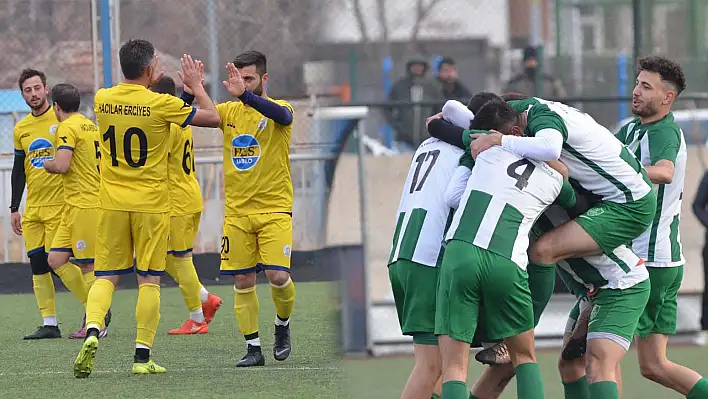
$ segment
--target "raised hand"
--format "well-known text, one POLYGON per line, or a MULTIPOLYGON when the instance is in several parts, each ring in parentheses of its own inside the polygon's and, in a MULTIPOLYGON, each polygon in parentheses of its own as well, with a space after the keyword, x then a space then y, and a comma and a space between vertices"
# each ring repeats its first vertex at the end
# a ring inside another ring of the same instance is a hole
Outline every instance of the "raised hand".
POLYGON ((150 82, 149 85, 151 86, 155 84, 164 76, 165 72, 159 68, 159 60, 157 55, 154 56, 154 57, 152 73, 150 78, 150 82))
POLYGON ((228 81, 223 81, 223 83, 229 93, 233 96, 238 97, 242 95, 245 91, 245 83, 240 73, 233 63, 227 63, 226 68, 228 77, 228 81))
POLYGON ((203 65, 199 66, 200 61, 196 61, 192 59, 191 55, 185 54, 181 58, 181 66, 182 70, 177 72, 179 78, 188 89, 193 92, 195 88, 202 85, 203 79, 203 65))

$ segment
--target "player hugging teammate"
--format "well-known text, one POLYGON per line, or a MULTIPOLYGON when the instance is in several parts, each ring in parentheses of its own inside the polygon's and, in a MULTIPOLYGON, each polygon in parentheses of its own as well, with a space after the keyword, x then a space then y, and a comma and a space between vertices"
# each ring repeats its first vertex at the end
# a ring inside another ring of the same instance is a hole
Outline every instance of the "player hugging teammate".
POLYGON ((686 155, 682 132, 674 122, 670 109, 678 94, 686 88, 681 66, 660 56, 652 56, 639 60, 637 82, 633 95, 633 112, 638 116, 615 136, 586 114, 564 104, 512 94, 499 97, 481 92, 470 100, 471 112, 461 104, 448 102, 442 112, 428 120, 429 134, 466 152, 459 160, 459 168, 455 173, 435 174, 435 164, 448 165, 418 149, 405 186, 394 241, 390 273, 402 331, 415 337, 416 363, 402 398, 437 397, 434 381, 441 375, 443 398, 496 398, 515 374, 518 398, 543 398, 543 387, 533 348, 533 330, 552 293, 556 269, 579 300, 570 317, 559 367, 567 398, 619 398, 621 389, 619 363, 636 335, 642 375, 690 398, 708 397, 708 382, 693 371, 666 360, 667 335, 676 333, 676 295, 681 281, 683 260, 677 231, 686 155), (424 176, 438 176, 435 187, 446 187, 444 199, 417 201, 416 208, 407 207, 411 175, 418 176, 426 159, 432 159, 424 176), (487 368, 468 394, 466 386, 468 348, 479 337, 487 348, 476 356, 479 361, 500 366, 487 368), (446 248, 441 261, 426 263, 437 270, 425 278, 417 248, 440 248, 441 241, 446 248), (413 306, 434 315, 439 352, 432 337, 423 342, 419 333, 430 333, 430 324, 421 327, 410 311, 413 306), (455 212, 450 224, 442 224, 436 216, 437 231, 429 228, 428 214, 455 212), (410 285, 411 280, 438 292, 435 298, 410 285), (425 375, 426 384, 413 391, 414 374, 425 375), (405 264, 408 287, 399 282, 405 264), (480 107, 473 104, 485 97, 489 100, 480 107))

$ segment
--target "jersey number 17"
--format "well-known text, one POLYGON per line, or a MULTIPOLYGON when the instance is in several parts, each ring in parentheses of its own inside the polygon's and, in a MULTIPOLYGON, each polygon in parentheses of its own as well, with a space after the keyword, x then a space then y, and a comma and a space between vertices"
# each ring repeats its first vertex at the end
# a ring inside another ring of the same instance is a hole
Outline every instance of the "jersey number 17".
POLYGON ((422 153, 416 157, 415 161, 416 165, 409 192, 411 194, 418 191, 421 191, 426 181, 440 154, 440 150, 433 150, 428 152, 422 153), (419 182, 419 176, 424 164, 427 162, 427 167, 422 177, 419 182))

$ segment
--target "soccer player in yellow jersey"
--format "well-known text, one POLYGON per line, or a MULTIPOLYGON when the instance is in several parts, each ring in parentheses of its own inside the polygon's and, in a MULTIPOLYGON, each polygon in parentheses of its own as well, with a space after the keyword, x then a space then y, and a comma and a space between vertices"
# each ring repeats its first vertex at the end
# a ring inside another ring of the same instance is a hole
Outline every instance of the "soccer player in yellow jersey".
MULTIPOLYGON (((192 258, 193 243, 197 235, 201 213, 203 209, 201 190, 197 179, 195 166, 193 134, 190 126, 184 127, 175 124, 171 125, 171 144, 169 148, 168 163, 170 214, 170 226, 169 243, 166 270, 178 283, 190 315, 186 322, 179 327, 168 332, 171 335, 208 334, 208 326, 222 302, 221 298, 208 292, 200 282, 192 258)), ((174 79, 164 76, 150 89, 158 93, 176 95, 176 89, 174 79)), ((190 94, 186 102, 191 103, 192 99, 190 94)), ((204 65, 198 62, 201 72, 204 65)))
MULTIPOLYGON (((66 83, 54 86, 51 92, 54 112, 60 122, 55 133, 56 147, 55 159, 45 161, 44 167, 48 173, 63 175, 64 196, 66 205, 61 216, 61 221, 52 243, 48 259, 49 266, 61 277, 64 283, 77 298, 85 306, 90 288, 95 280, 93 267, 95 246, 99 185, 100 181, 99 164, 100 153, 98 149, 100 140, 97 126, 90 120, 78 112, 80 105, 80 93, 76 87, 66 83), (65 270, 72 255, 84 274, 70 274, 65 270)), ((83 324, 81 329, 68 337, 73 339, 86 337, 83 324)), ((107 314, 106 325, 99 336, 105 336, 109 318, 107 314)))
MULTIPOLYGON (((47 258, 47 254, 61 219, 64 206, 64 194, 61 176, 48 174, 43 164, 56 156, 55 137, 58 121, 47 100, 48 90, 44 73, 31 69, 24 69, 19 79, 19 84, 24 99, 32 112, 16 124, 14 131, 14 148, 15 156, 11 179, 12 192, 11 203, 11 225, 15 234, 23 236, 33 276, 33 286, 38 306, 43 318, 43 325, 33 333, 25 336, 26 339, 60 338, 55 306, 55 290, 47 258), (27 185, 27 198, 24 220, 18 211, 25 185, 27 185)), ((78 282, 82 276, 81 270, 73 264, 67 263, 57 266, 55 271, 71 291, 85 291, 78 282)))
POLYGON ((91 374, 98 345, 98 337, 120 276, 138 271, 138 296, 136 308, 137 337, 132 373, 137 374, 165 373, 165 369, 150 359, 150 349, 153 345, 160 316, 160 276, 164 274, 168 245, 169 226, 168 159, 171 124, 219 127, 220 119, 214 105, 202 86, 198 68, 190 56, 182 57, 182 72, 178 72, 184 84, 191 88, 201 107, 197 110, 174 96, 152 92, 147 87, 161 78, 153 44, 145 40, 128 40, 119 50, 119 58, 124 81, 114 87, 101 89, 95 94, 94 107, 101 136, 101 176, 98 204, 98 217, 94 268, 97 280, 90 289, 86 309, 86 322, 87 336, 74 363, 74 373, 77 378, 86 378, 91 374))
POLYGON ((265 362, 261 349, 258 318, 259 304, 255 289, 256 273, 263 269, 271 285, 272 298, 276 307, 274 358, 279 361, 285 360, 291 352, 290 319, 295 297, 295 288, 290 276, 290 259, 292 243, 292 216, 293 188, 290 174, 289 149, 294 109, 286 101, 269 99, 264 91, 268 78, 265 55, 256 51, 248 51, 239 55, 226 67, 229 78, 224 84, 231 95, 238 98, 241 102, 226 102, 217 106, 224 138, 225 215, 221 253, 221 274, 233 275, 235 279, 235 313, 238 324, 247 344, 247 352, 237 364, 238 367, 264 366, 265 362))

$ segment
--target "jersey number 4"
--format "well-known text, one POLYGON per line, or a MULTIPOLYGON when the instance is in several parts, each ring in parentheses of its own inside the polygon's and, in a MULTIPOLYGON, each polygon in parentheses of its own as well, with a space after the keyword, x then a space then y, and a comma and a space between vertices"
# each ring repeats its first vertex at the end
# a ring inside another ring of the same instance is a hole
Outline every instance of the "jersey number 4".
POLYGON ((507 175, 516 181, 515 187, 522 191, 528 184, 529 179, 536 167, 533 163, 526 159, 521 159, 509 165, 507 169, 507 175), (525 166, 520 174, 515 171, 521 166, 525 166))
MULTIPOLYGON (((147 138, 145 132, 136 127, 130 127, 125 132, 123 136, 123 147, 124 159, 129 166, 136 168, 144 166, 147 160, 147 138), (139 154, 137 162, 133 157, 132 150, 132 140, 134 136, 138 138, 139 154)), ((103 135, 103 142, 108 141, 112 166, 118 166, 117 149, 115 126, 111 125, 103 135)))
POLYGON ((423 187, 428 177, 440 154, 440 150, 433 150, 428 152, 422 153, 415 159, 416 166, 413 177, 409 193, 413 193, 422 190, 423 187), (419 182, 419 176, 424 163, 428 162, 427 168, 419 182))

